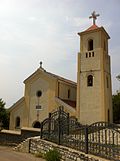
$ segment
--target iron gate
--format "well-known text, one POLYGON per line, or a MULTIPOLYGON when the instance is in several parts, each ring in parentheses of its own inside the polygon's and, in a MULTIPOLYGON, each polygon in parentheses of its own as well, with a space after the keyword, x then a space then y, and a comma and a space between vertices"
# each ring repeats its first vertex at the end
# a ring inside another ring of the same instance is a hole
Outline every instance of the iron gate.
POLYGON ((106 158, 112 160, 119 161, 120 159, 120 127, 114 124, 110 124, 105 122, 98 122, 93 124, 89 126, 82 125, 78 122, 76 118, 70 117, 69 114, 64 111, 63 107, 59 107, 58 110, 52 113, 49 113, 49 117, 42 122, 41 127, 41 138, 44 139, 51 141, 55 143, 63 145, 87 153, 92 154, 106 158))
POLYGON ((47 140, 49 140, 56 143, 60 144, 61 138, 62 138, 64 134, 69 135, 69 113, 64 112, 63 107, 58 107, 60 108, 56 111, 52 113, 49 113, 49 118, 45 119, 42 123, 41 130, 41 138, 43 138, 47 140), (63 125, 66 127, 65 129, 63 126, 63 125))

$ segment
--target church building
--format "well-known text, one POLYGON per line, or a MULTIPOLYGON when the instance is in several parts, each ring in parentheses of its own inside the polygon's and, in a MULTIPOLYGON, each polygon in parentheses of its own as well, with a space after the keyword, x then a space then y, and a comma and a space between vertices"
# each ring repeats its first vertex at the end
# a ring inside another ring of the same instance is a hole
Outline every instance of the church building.
POLYGON ((43 66, 40 66, 37 70, 24 81, 25 87, 25 89, 24 96, 19 100, 9 109, 10 111, 10 129, 18 129, 22 127, 40 127, 40 123, 46 118, 48 117, 49 112, 52 112, 60 106, 64 106, 64 109, 70 113, 71 113, 71 115, 75 116, 76 108, 76 100, 77 86, 75 82, 69 80, 56 75, 48 72, 41 67, 43 66))
POLYGON ((48 117, 49 112, 56 110, 59 106, 63 106, 65 110, 71 114, 69 115, 77 118, 81 124, 91 124, 97 122, 103 121, 108 122, 112 122, 112 99, 111 76, 110 57, 108 53, 108 41, 110 38, 104 27, 98 27, 95 23, 95 21, 99 15, 93 12, 91 17, 89 18, 93 18, 93 24, 86 30, 77 34, 80 36, 80 51, 78 54, 78 62, 77 79, 77 83, 62 77, 49 72, 45 70, 42 66, 42 62, 40 63, 40 67, 31 75, 24 81, 25 89, 24 96, 19 100, 9 109, 10 113, 10 126, 9 128, 13 130, 18 129, 25 127, 31 128, 32 127, 39 128, 41 123, 44 119, 48 117))

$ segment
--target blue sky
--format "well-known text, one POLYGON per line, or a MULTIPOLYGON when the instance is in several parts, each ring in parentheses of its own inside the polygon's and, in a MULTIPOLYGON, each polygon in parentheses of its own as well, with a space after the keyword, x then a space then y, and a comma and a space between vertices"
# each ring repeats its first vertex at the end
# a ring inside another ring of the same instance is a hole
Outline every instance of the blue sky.
POLYGON ((69 79, 76 81, 77 65, 77 54, 80 49, 78 32, 80 32, 86 29, 92 25, 92 21, 88 17, 90 16, 91 12, 95 10, 100 16, 97 21, 97 26, 103 26, 111 37, 109 41, 109 53, 111 57, 112 78, 112 82, 113 92, 120 88, 120 83, 115 79, 116 75, 120 73, 120 30, 120 0, 111 0, 107 1, 103 0, 98 1, 92 0, 26 0, 0 0, 0 75, 0 97, 6 102, 6 106, 9 107, 24 95, 24 86, 23 81, 39 67, 39 62, 43 60, 43 66, 46 70, 62 76, 69 79))

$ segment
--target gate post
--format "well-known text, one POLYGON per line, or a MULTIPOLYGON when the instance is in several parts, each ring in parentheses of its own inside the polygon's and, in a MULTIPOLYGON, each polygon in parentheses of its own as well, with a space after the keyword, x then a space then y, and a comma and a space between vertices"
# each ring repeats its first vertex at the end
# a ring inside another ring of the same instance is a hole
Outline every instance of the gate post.
POLYGON ((59 107, 58 116, 58 145, 60 145, 60 141, 61 131, 61 119, 60 121, 61 117, 60 119, 61 113, 61 107, 59 107))
POLYGON ((43 121, 41 124, 41 129, 40 138, 42 139, 43 127, 43 121))
POLYGON ((69 113, 67 113, 67 135, 69 135, 69 113))
POLYGON ((29 139, 28 142, 29 143, 28 148, 28 153, 30 153, 31 141, 31 139, 29 139))
POLYGON ((49 113, 49 118, 48 131, 48 138, 50 138, 51 126, 51 113, 49 113))
POLYGON ((88 154, 88 126, 86 124, 85 129, 85 153, 88 154))

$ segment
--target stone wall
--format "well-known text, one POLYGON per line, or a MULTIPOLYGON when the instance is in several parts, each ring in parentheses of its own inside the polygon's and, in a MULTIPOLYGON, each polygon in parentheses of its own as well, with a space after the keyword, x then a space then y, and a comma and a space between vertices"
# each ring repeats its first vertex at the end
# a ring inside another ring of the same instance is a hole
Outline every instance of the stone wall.
POLYGON ((29 138, 27 139, 16 147, 15 150, 23 152, 27 152, 27 153, 29 152, 34 154, 36 153, 40 153, 44 154, 51 149, 57 149, 60 153, 62 157, 61 161, 105 161, 105 159, 103 159, 96 157, 95 156, 86 154, 79 151, 77 151, 73 149, 58 145, 44 140, 40 139, 40 137, 32 137, 34 138, 29 138))

